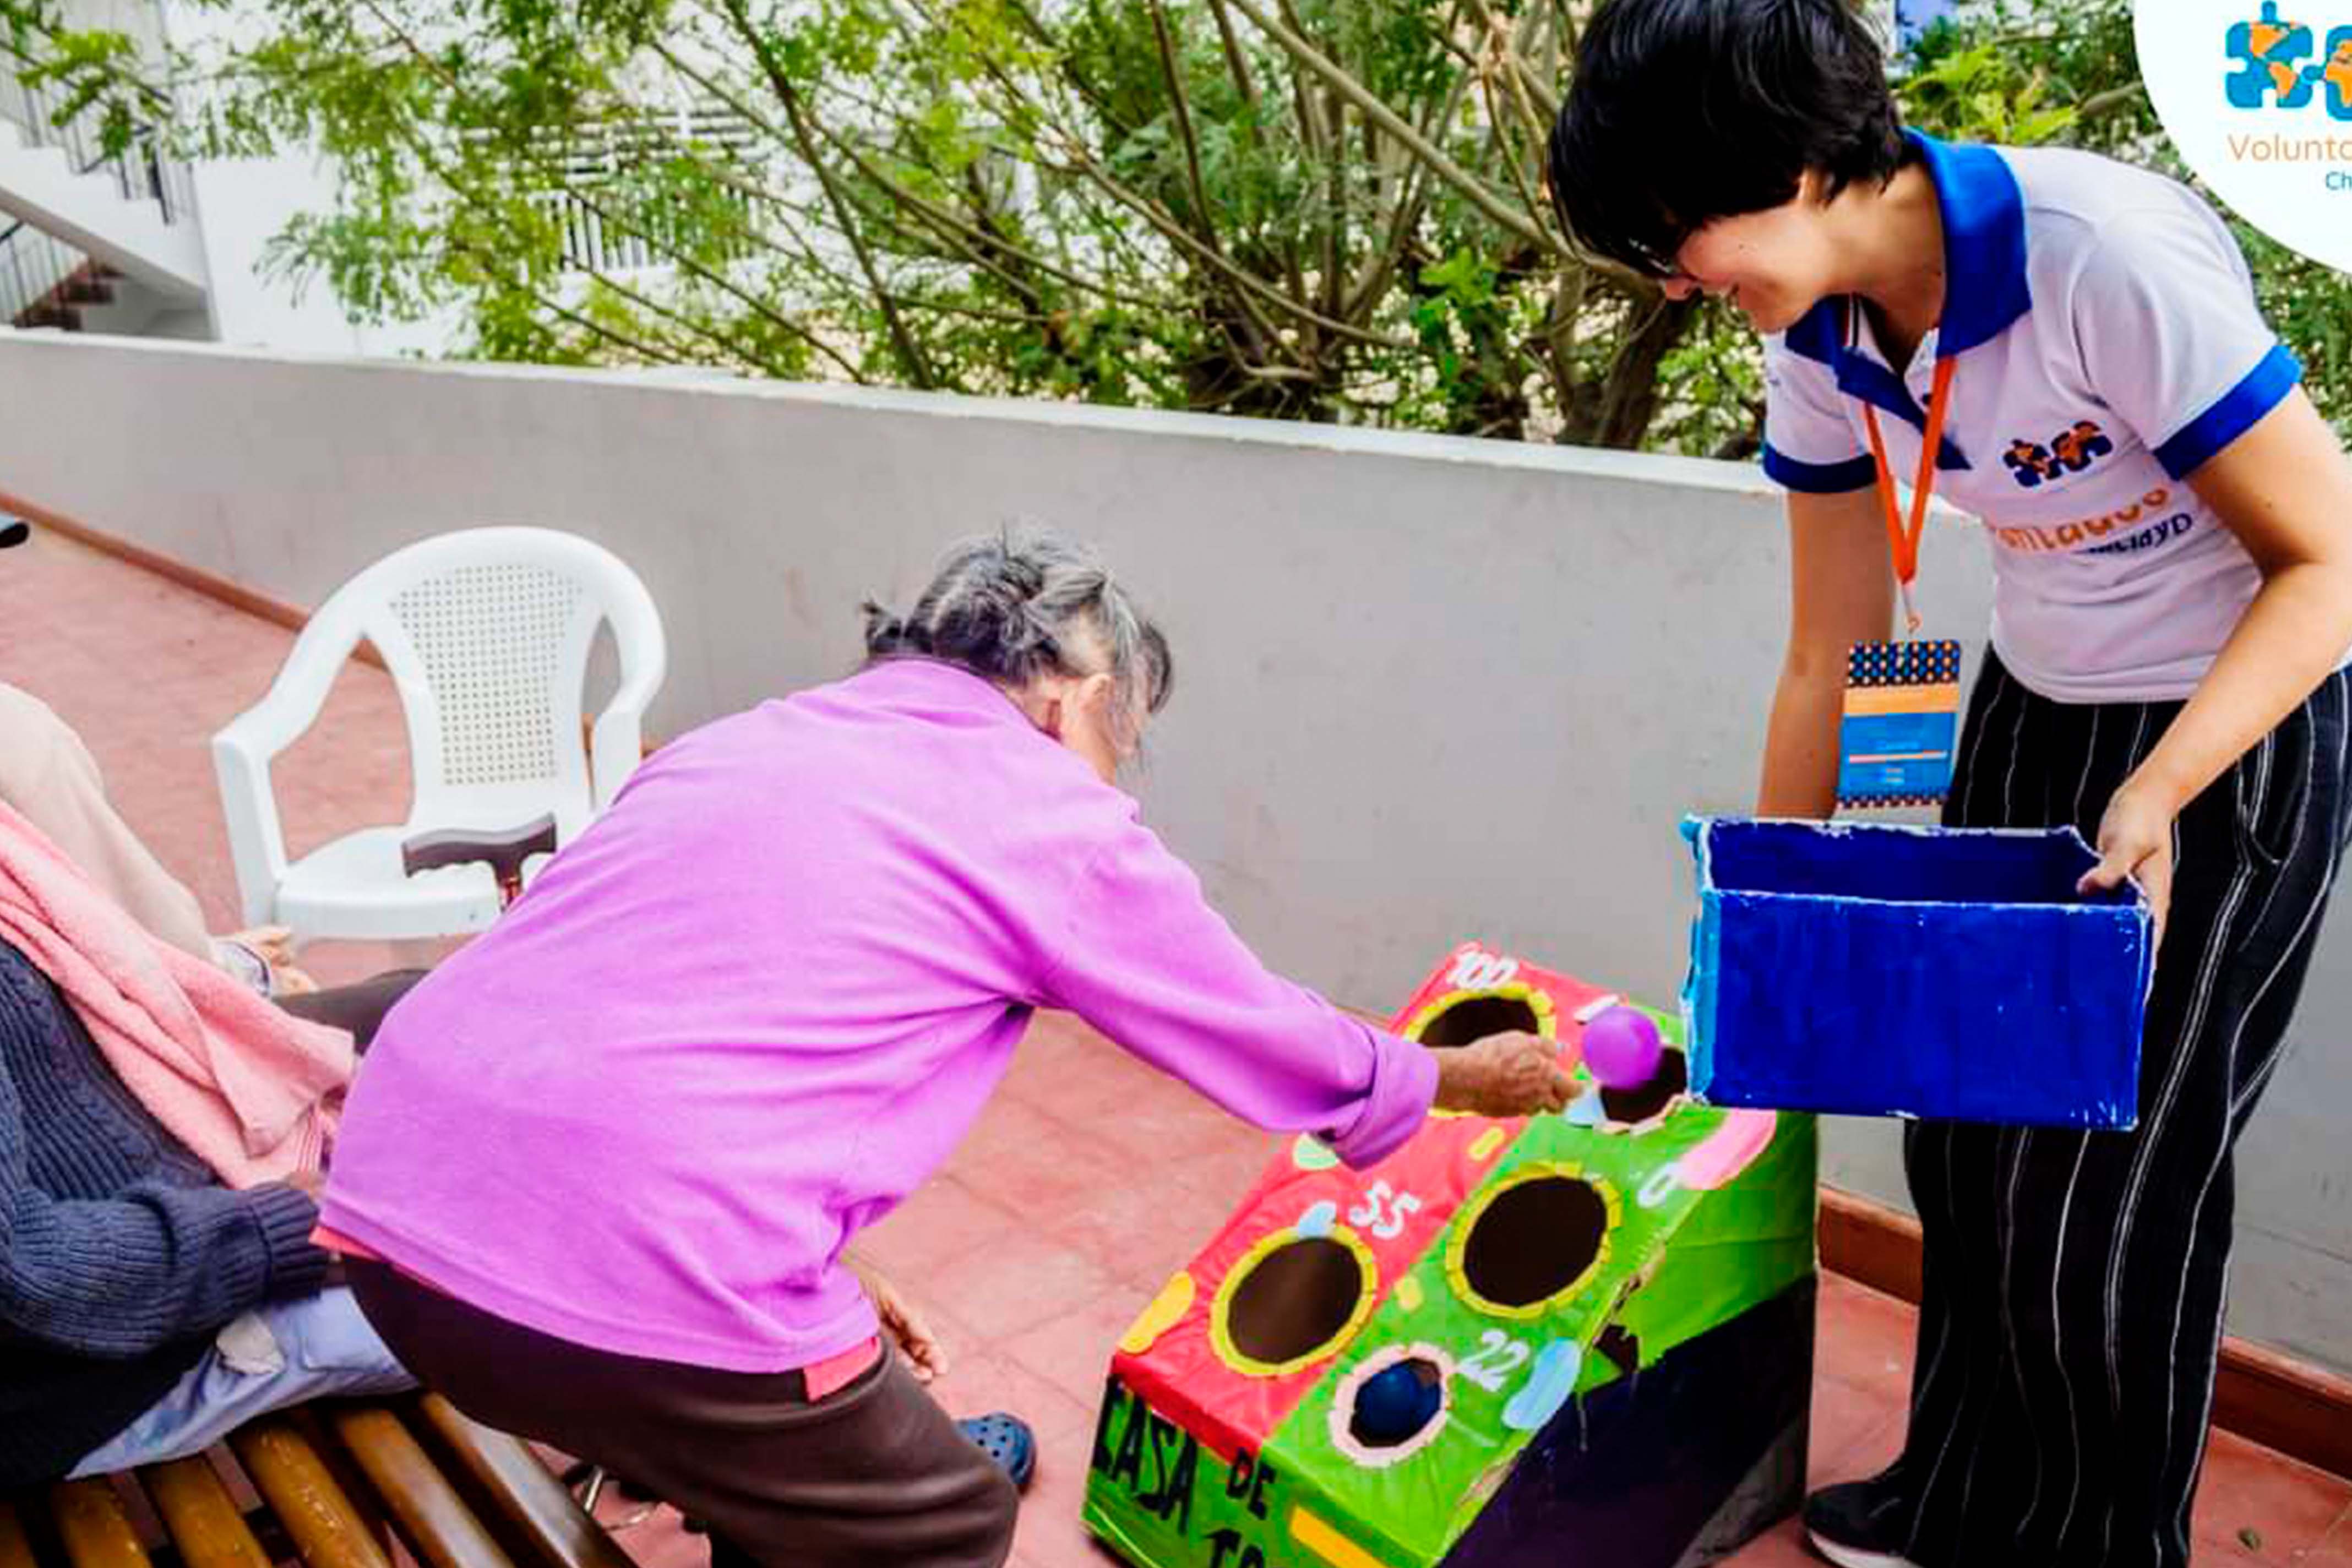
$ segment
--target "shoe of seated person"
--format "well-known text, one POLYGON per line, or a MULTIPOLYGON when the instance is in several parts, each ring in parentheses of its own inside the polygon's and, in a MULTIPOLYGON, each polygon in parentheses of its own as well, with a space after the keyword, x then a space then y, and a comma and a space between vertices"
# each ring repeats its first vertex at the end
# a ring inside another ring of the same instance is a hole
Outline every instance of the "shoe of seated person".
POLYGON ((1034 1472, 1037 1460, 1036 1442, 1033 1429, 1021 1418, 1003 1412, 958 1421, 959 1429, 1006 1471, 1017 1489, 1025 1490, 1034 1472))
POLYGON ((1804 1523, 1809 1540, 1817 1552, 1838 1568, 1916 1568, 1904 1552, 1909 1548, 1913 1528, 1912 1513, 1903 1494, 1883 1478, 1828 1487, 1808 1497, 1804 1510, 1804 1523))

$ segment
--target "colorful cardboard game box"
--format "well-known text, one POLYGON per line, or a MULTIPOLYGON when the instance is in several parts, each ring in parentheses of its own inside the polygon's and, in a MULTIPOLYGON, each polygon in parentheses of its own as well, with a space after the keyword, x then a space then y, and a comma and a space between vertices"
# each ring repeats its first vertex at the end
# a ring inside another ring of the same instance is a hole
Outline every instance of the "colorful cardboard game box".
POLYGON ((1473 942, 1450 956, 1391 1026, 1436 1050, 1512 1028, 1559 1038, 1583 1090, 1566 1112, 1509 1121, 1442 1113, 1376 1168, 1349 1171, 1311 1136, 1286 1144, 1223 1227, 1144 1310, 1114 1355, 1095 1436, 1084 1517, 1094 1533, 1139 1568, 1684 1567, 1724 1557, 1798 1505, 1804 1476, 1814 1321, 1816 1141, 1810 1118, 1709 1108, 1690 1099, 1677 1022, 1650 1012, 1666 1045, 1647 1081, 1605 1089, 1582 1064, 1583 1035, 1619 998, 1473 942))

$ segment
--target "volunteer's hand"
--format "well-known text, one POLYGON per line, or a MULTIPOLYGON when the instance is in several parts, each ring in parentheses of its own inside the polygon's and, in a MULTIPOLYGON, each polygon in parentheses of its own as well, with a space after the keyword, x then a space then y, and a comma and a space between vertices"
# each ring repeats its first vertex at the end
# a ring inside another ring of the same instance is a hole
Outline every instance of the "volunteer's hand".
POLYGON ((2101 862, 2081 879, 2078 891, 2116 889, 2128 878, 2136 878, 2147 895, 2154 918, 2156 942, 2160 946, 2168 910, 2172 880, 2174 814, 2127 781, 2113 796, 2101 820, 2096 847, 2101 862))
POLYGON ((903 1351, 916 1381, 927 1384, 948 1372, 946 1353, 925 1320, 887 1279, 860 1260, 851 1259, 848 1264, 866 1289, 885 1330, 903 1351))
POLYGON ((1486 1037, 1463 1047, 1438 1052, 1439 1080, 1434 1107, 1496 1118, 1518 1117, 1562 1109, 1573 1096, 1575 1088, 1568 1073, 1559 1067, 1558 1043, 1529 1033, 1510 1033, 1486 1037))

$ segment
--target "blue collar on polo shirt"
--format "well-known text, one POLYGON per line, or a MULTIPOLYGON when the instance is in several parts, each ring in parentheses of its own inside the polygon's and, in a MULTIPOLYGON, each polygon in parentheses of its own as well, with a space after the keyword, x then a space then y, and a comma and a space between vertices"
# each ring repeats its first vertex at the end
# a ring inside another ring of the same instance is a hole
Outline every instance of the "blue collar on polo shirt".
MULTIPOLYGON (((1938 357, 1963 353, 1995 338, 2031 310, 2022 190, 2002 154, 1990 146, 1948 143, 1916 131, 1906 131, 1937 192, 1944 232, 1946 300, 1935 336, 1938 357)), ((1848 296, 1822 299, 1784 335, 1789 350, 1831 366, 1842 392, 1896 416, 1924 433, 1927 414, 1899 374, 1847 342, 1848 296)), ((1939 468, 1966 469, 1971 466, 1948 436, 1938 454, 1939 468)))

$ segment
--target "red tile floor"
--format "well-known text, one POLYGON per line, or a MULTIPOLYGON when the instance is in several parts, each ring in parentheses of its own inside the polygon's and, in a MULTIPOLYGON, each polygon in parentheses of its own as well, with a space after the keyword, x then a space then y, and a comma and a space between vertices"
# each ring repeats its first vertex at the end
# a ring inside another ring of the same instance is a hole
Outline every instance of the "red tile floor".
MULTIPOLYGON (((871 1235, 868 1252, 929 1310, 952 1358, 939 1394, 958 1414, 1011 1407, 1035 1423, 1044 1446, 1040 1473, 1024 1510, 1014 1560, 1029 1568, 1108 1564, 1077 1523, 1095 1396, 1112 1346, 1133 1313, 1224 1215, 1273 1145, 1068 1020, 1040 1019, 987 1115, 942 1174, 871 1235)), ((264 690, 291 640, 289 633, 49 534, 0 558, 0 677, 44 697, 81 731, 100 761, 121 809, 201 895, 221 928, 234 924, 234 890, 205 739, 264 690)), ((2352 1566, 2352 1483, 2219 1434, 2196 1514, 2201 1563, 2352 1566)), ((1873 1470, 1899 1443, 1914 1319, 1906 1305, 1832 1277, 1824 1279, 1813 1450, 1816 1478, 1843 1479, 1873 1470)), ((320 725, 278 763, 275 776, 292 847, 366 821, 394 820, 405 805, 405 752, 394 694, 382 673, 356 665, 341 679, 320 725)), ((705 1553, 669 1514, 609 1497, 602 1510, 646 1568, 698 1568, 705 1553)), ((352 978, 382 966, 382 951, 320 946, 305 955, 323 979, 352 978)), ((1748 1568, 1812 1562, 1787 1526, 1736 1560, 1748 1568)))

